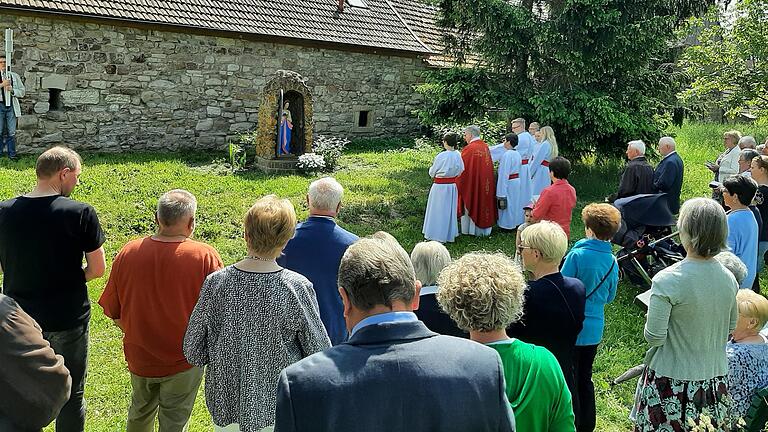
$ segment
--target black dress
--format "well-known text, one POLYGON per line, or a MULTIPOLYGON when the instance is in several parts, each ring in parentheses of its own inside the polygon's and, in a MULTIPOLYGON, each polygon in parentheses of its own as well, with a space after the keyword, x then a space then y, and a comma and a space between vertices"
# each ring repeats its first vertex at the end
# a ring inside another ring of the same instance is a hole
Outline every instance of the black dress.
POLYGON ((468 338, 468 334, 457 327, 456 323, 440 308, 436 298, 436 294, 424 294, 420 296, 419 310, 414 311, 418 318, 432 331, 439 334, 459 337, 464 338, 468 338))

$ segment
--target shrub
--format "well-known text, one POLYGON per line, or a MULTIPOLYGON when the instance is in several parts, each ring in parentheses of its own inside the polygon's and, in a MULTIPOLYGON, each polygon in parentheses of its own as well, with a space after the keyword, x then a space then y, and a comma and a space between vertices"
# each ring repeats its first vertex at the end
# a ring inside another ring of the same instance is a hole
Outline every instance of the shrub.
POLYGON ((345 148, 350 143, 346 138, 332 137, 320 135, 315 138, 313 145, 314 154, 321 156, 324 160, 324 168, 329 171, 334 170, 345 148))

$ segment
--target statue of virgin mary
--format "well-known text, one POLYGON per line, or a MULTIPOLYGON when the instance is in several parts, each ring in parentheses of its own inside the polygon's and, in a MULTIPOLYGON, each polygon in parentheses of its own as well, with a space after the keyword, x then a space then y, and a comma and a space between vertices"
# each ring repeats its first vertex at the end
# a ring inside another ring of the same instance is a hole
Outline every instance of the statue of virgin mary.
POLYGON ((280 119, 279 118, 280 124, 278 131, 278 147, 277 156, 290 154, 290 149, 291 135, 293 126, 292 121, 292 116, 289 110, 289 102, 285 101, 280 119))

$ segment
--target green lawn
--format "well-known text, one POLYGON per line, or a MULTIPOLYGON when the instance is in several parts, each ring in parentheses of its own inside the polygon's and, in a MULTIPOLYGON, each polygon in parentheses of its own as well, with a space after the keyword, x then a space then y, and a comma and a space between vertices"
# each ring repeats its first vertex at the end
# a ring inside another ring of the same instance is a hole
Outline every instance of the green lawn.
MULTIPOLYGON (((199 200, 197 239, 215 245, 227 265, 246 255, 242 235, 242 218, 247 208, 260 196, 271 193, 292 199, 301 219, 306 218, 305 191, 312 178, 297 176, 271 176, 253 173, 231 175, 221 165, 224 154, 143 154, 86 155, 80 184, 72 198, 90 203, 97 209, 107 236, 106 248, 108 264, 126 241, 153 233, 153 210, 160 193, 173 188, 185 188, 195 194, 199 200)), ((438 149, 375 151, 366 145, 346 152, 334 176, 347 188, 340 223, 360 236, 384 229, 395 236, 409 252, 420 239, 423 214, 430 182, 427 170, 438 149)), ((629 430, 627 417, 635 385, 629 384, 611 389, 607 381, 642 360, 646 345, 642 339, 643 315, 631 302, 638 289, 621 283, 616 300, 607 307, 607 327, 594 369, 598 403, 598 431, 629 430)), ((120 333, 96 305, 91 322, 91 354, 86 396, 88 403, 87 431, 123 431, 130 394, 129 378, 123 358, 120 333)), ((683 197, 707 196, 710 176, 702 162, 716 158, 720 150, 723 125, 689 125, 672 133, 678 137, 678 149, 687 164, 683 197)), ((575 164, 571 178, 579 197, 572 227, 574 241, 584 234, 578 215, 587 203, 600 200, 617 186, 620 173, 620 162, 593 159, 575 164)), ((0 200, 30 191, 34 184, 34 158, 27 156, 16 163, 0 160, 0 200)), ((489 238, 462 237, 448 247, 454 257, 470 251, 485 250, 514 254, 514 234, 496 232, 489 238)), ((191 431, 211 430, 210 419, 206 409, 201 388, 190 427, 191 431)), ((90 297, 95 303, 106 282, 106 277, 89 283, 90 297)), ((757 135, 764 138, 768 129, 762 129, 757 135)))

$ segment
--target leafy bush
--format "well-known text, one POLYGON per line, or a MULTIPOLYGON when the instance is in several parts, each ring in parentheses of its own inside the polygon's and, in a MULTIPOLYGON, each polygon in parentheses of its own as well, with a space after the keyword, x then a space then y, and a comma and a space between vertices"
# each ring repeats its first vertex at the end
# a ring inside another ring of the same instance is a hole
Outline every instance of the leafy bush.
POLYGON ((326 167, 326 163, 323 156, 315 153, 306 153, 299 156, 297 163, 297 169, 301 172, 307 174, 312 174, 323 171, 326 167))
POLYGON ((313 145, 314 154, 322 156, 324 160, 324 168, 329 171, 331 171, 335 169, 339 159, 349 142, 346 138, 332 137, 320 135, 315 138, 313 145))
POLYGON ((228 151, 229 155, 229 159, 230 165, 233 171, 239 171, 244 169, 246 165, 247 161, 247 156, 246 149, 242 145, 231 142, 230 141, 228 151))

